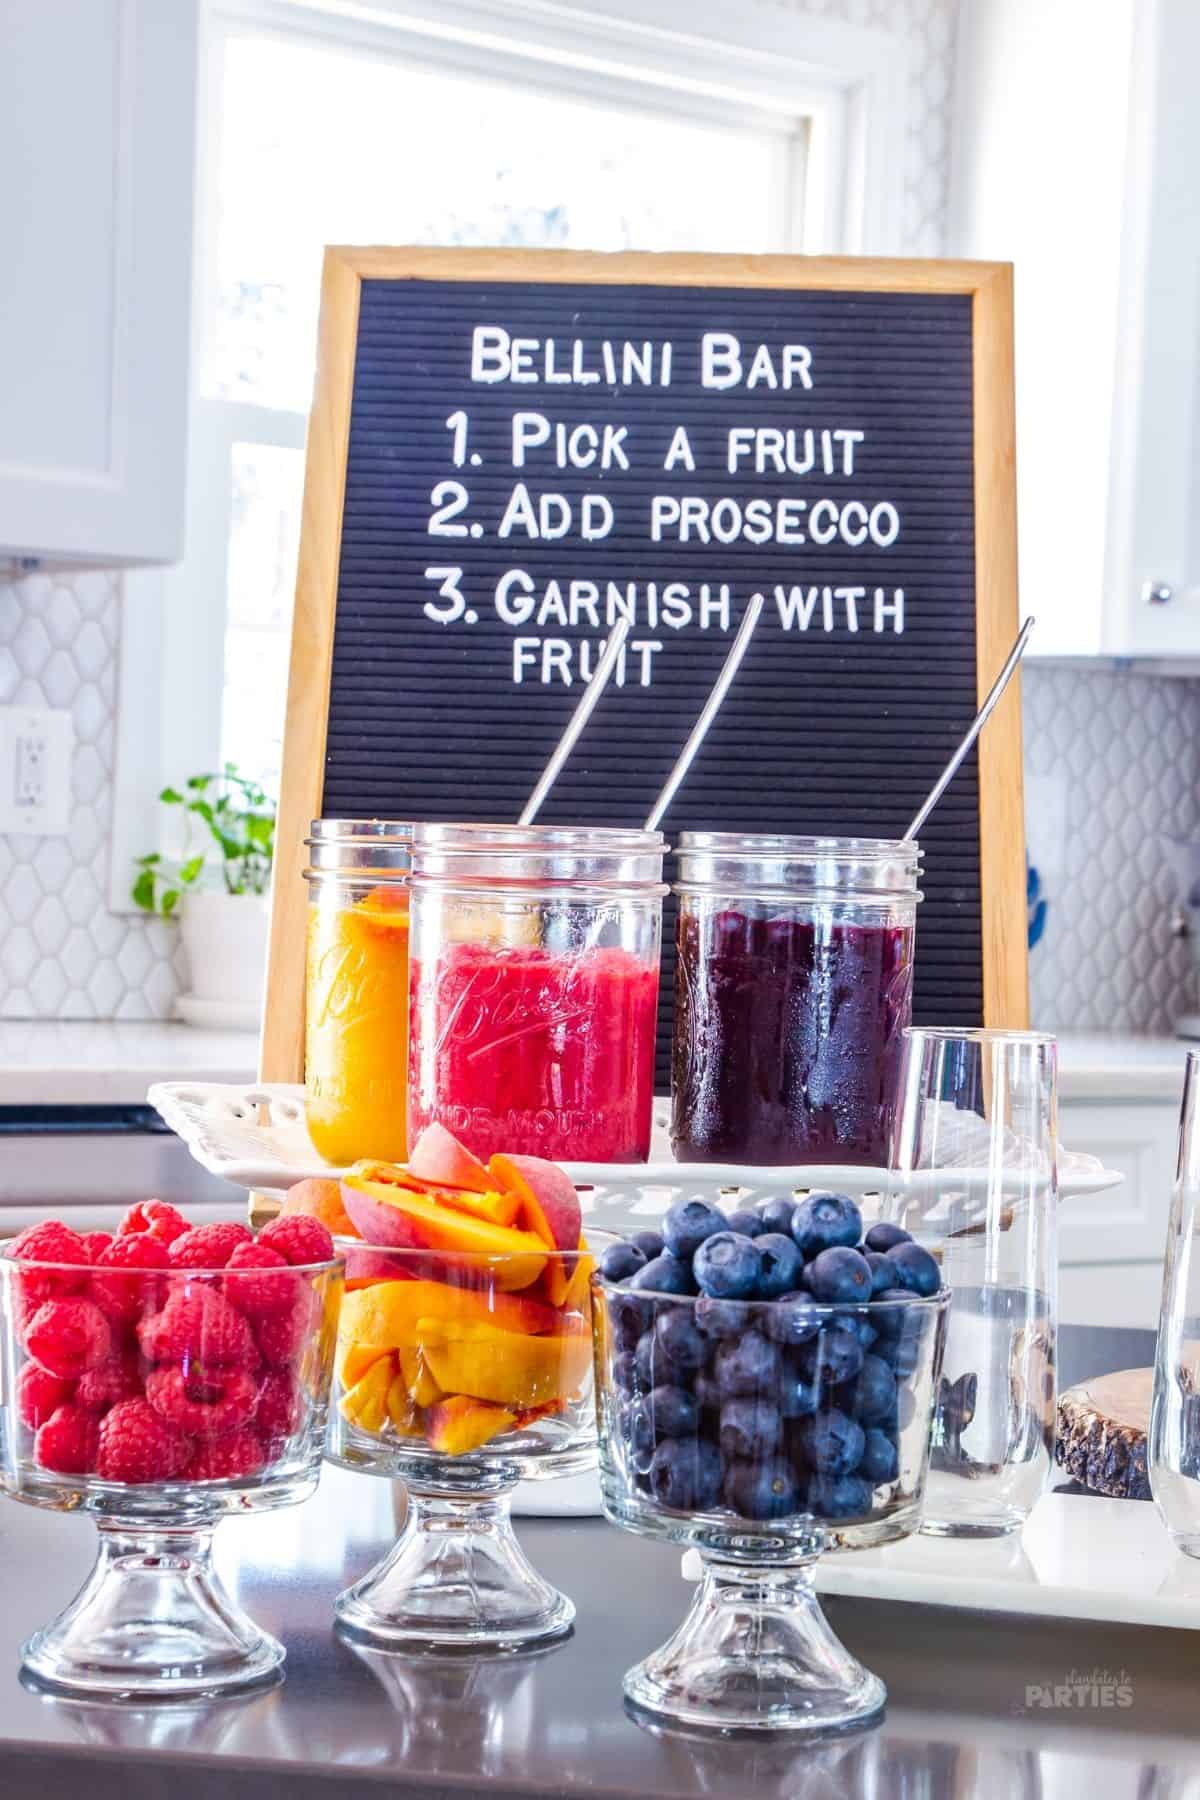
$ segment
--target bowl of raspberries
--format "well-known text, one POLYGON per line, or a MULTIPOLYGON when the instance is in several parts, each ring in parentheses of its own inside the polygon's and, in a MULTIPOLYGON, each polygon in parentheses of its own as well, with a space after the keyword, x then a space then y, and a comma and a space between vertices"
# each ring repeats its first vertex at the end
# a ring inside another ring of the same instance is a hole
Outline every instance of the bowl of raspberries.
POLYGON ((322 1222, 304 1215, 281 1216, 255 1234, 244 1224, 222 1221, 192 1224, 173 1206, 153 1199, 132 1205, 115 1232, 81 1232, 55 1219, 34 1225, 4 1245, 0 1260, 5 1416, 0 1478, 5 1493, 28 1503, 91 1511, 100 1525, 100 1561, 73 1606, 25 1648, 25 1665, 37 1679, 71 1692, 138 1694, 215 1692, 274 1674, 284 1653, 216 1589, 207 1550, 213 1527, 226 1513, 261 1510, 305 1499, 318 1481, 343 1272, 322 1222), (142 1590, 133 1609, 113 1585, 137 1578, 142 1590), (163 1532, 170 1533, 171 1556, 162 1556, 163 1532))
POLYGON ((676 1637, 626 1676, 626 1695, 634 1708, 702 1727, 831 1730, 874 1715, 884 1704, 883 1684, 853 1660, 830 1631, 812 1592, 812 1566, 822 1550, 883 1543, 919 1528, 949 1296, 936 1258, 896 1224, 865 1225, 857 1203, 842 1193, 813 1192, 730 1214, 701 1194, 673 1204, 657 1230, 637 1232, 604 1252, 593 1284, 601 1483, 605 1514, 621 1527, 699 1548, 705 1569, 691 1613, 676 1637))

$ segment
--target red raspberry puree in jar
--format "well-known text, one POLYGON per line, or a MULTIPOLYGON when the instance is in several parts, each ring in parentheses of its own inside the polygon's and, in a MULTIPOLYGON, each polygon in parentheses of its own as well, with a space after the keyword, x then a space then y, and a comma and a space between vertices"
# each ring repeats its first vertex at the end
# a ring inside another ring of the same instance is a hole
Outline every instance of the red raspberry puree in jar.
MULTIPOLYGON (((414 1136, 435 1117, 482 1159, 497 1151, 539 1155, 555 1160, 622 1162, 646 1160, 650 1147, 658 968, 622 948, 604 947, 571 954, 530 946, 496 947, 465 943, 446 947, 437 961, 433 1010, 413 1009, 412 1066, 419 1074, 410 1099, 409 1135, 414 1136)), ((422 987, 420 968, 414 969, 414 992, 422 987)))

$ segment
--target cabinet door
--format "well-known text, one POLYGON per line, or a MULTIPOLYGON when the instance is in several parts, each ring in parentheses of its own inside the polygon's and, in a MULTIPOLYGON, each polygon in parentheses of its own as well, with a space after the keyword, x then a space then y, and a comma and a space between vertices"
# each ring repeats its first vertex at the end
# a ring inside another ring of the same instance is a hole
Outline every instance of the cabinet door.
POLYGON ((1196 102, 1196 72, 1200 65, 1200 7, 1195 0, 1153 0, 1139 10, 1134 37, 1121 308, 1114 398, 1109 583, 1111 628, 1109 647, 1120 653, 1200 657, 1200 180, 1200 109, 1196 102))
POLYGON ((0 10, 0 396, 0 552, 99 562, 171 561, 180 552, 183 516, 196 80, 197 0, 6 0, 0 10))

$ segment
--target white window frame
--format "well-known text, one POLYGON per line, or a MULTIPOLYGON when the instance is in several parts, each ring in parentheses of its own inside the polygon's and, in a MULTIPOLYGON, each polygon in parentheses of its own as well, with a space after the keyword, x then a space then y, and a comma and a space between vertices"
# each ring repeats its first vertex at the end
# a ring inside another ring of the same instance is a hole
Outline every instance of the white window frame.
POLYGON ((165 782, 218 763, 224 678, 225 610, 229 532, 229 470, 232 445, 240 440, 303 448, 306 414, 204 395, 199 356, 213 298, 219 138, 218 94, 226 39, 245 27, 304 37, 433 68, 466 69, 527 84, 531 67, 544 66, 555 90, 770 132, 778 138, 776 249, 811 254, 900 254, 908 47, 902 35, 780 9, 766 0, 605 0, 603 13, 571 0, 201 0, 196 218, 186 560, 170 571, 131 572, 125 578, 110 893, 112 910, 130 913, 131 858, 160 844, 162 821, 155 795, 165 782))

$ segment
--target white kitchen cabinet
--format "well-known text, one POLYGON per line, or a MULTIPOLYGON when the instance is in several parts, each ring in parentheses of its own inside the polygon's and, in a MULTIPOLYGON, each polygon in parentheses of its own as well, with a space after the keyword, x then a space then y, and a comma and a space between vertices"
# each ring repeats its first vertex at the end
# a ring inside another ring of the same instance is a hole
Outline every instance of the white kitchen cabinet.
POLYGON ((183 524, 197 53, 196 0, 1 0, 0 28, 0 561, 19 555, 95 564, 170 561, 180 554, 183 524))
POLYGON ((949 247, 954 254, 1011 260, 1015 268, 1018 493, 1021 605, 1039 619, 1032 654, 1200 658, 1200 182, 1200 111, 1195 102, 1195 73, 1200 64, 1200 7, 1195 0, 1110 0, 1098 10, 1074 0, 962 0, 949 247))
POLYGON ((1106 1166, 1125 1175, 1122 1185, 1099 1195, 1067 1198, 1060 1202, 1059 1258, 1060 1262, 1059 1311, 1063 1323, 1157 1328, 1161 1291, 1163 1258, 1175 1165, 1179 1110, 1178 1099, 1126 1100, 1098 1098, 1066 1100, 1060 1106, 1060 1136, 1064 1146, 1098 1156, 1106 1166))

